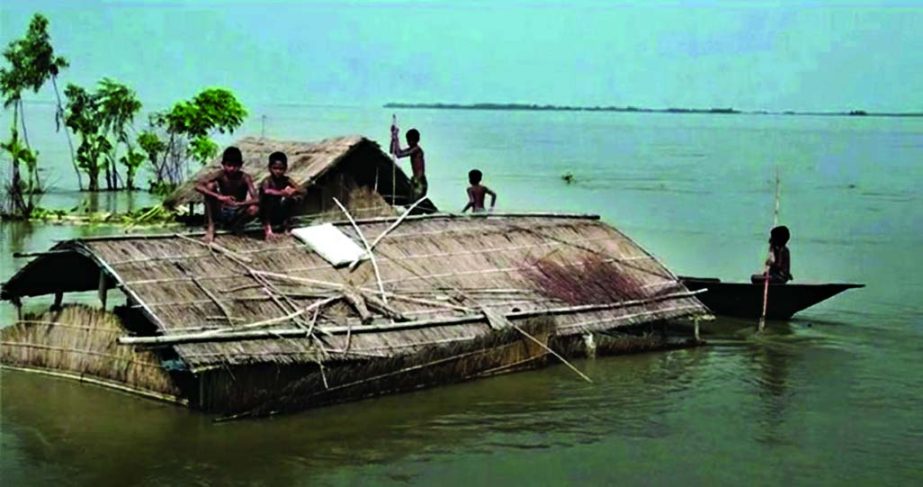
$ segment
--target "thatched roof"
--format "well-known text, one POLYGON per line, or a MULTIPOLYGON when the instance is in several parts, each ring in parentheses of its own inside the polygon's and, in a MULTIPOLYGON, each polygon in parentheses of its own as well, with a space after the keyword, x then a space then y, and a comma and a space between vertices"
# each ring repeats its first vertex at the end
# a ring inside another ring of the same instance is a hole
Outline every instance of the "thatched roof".
MULTIPOLYGON (((352 135, 327 139, 313 143, 294 141, 284 141, 255 137, 247 137, 230 144, 241 149, 244 160, 243 170, 252 176, 257 184, 268 175, 268 157, 272 152, 281 151, 287 155, 289 166, 287 175, 304 188, 321 183, 324 176, 338 168, 348 172, 360 183, 375 187, 392 204, 409 204, 410 180, 386 153, 381 151, 377 143, 358 135, 352 135), (392 175, 397 189, 392 192, 392 175), (390 198, 393 192, 395 196, 394 201, 390 198)), ((165 200, 164 206, 175 207, 185 204, 202 202, 201 194, 195 191, 195 186, 201 178, 220 169, 220 156, 199 171, 165 200)))
MULTIPOLYGON (((706 313, 705 307, 665 268, 624 234, 593 217, 499 215, 470 217, 433 215, 408 217, 373 249, 381 283, 370 260, 352 270, 334 267, 292 238, 267 243, 250 236, 220 235, 213 249, 187 235, 123 236, 79 239, 59 243, 51 252, 31 261, 3 286, 1 298, 10 299, 66 291, 96 290, 99 286, 99 267, 153 326, 147 334, 170 337, 213 331, 210 338, 172 345, 193 372, 227 364, 352 360, 413 351, 427 344, 469 340, 490 331, 484 312, 517 321, 540 315, 552 316, 557 336, 608 330, 653 321, 706 313)), ((363 235, 369 243, 393 225, 395 217, 357 221, 363 235)), ((336 226, 359 243, 359 236, 347 221, 336 226)))

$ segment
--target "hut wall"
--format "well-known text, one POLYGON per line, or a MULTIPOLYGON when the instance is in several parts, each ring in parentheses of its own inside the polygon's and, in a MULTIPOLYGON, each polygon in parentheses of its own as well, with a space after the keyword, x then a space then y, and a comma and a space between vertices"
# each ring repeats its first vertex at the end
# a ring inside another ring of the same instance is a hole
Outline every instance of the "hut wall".
POLYGON ((117 338, 126 333, 116 314, 82 305, 69 305, 58 311, 49 311, 37 316, 28 316, 23 320, 0 331, 0 360, 5 365, 62 372, 80 377, 89 376, 123 385, 140 393, 149 392, 175 399, 180 393, 169 373, 162 367, 160 359, 151 351, 137 351, 131 346, 118 345, 117 338))
POLYGON ((363 218, 381 216, 391 216, 395 215, 395 209, 377 192, 367 183, 360 183, 350 174, 341 170, 336 170, 326 175, 316 184, 308 188, 302 204, 297 210, 296 214, 308 216, 318 216, 323 220, 340 221, 344 218, 342 212, 332 199, 334 197, 347 207, 354 218, 363 218))
POLYGON ((702 343, 691 338, 686 334, 671 333, 670 324, 664 321, 639 325, 601 332, 586 334, 556 335, 550 340, 550 346, 558 353, 567 358, 582 358, 595 356, 622 355, 694 347, 702 343))
POLYGON ((343 361, 325 365, 323 371, 315 364, 293 365, 279 365, 261 364, 216 368, 200 374, 200 395, 196 405, 205 411, 217 413, 260 416, 286 411, 293 411, 375 396, 429 387, 538 367, 547 363, 547 343, 554 327, 553 320, 537 319, 523 324, 519 331, 512 328, 498 330, 465 342, 429 346, 415 352, 358 360, 343 361))

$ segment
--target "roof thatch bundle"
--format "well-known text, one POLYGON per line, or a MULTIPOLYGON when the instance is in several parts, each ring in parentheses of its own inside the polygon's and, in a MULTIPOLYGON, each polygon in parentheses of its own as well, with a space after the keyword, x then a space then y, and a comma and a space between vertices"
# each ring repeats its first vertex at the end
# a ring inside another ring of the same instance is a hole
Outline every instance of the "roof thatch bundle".
MULTIPOLYGON (((411 203, 409 179, 389 155, 382 152, 378 144, 364 137, 355 135, 327 139, 313 143, 247 137, 230 144, 240 148, 244 158, 243 170, 252 176, 257 184, 268 175, 268 157, 272 152, 281 151, 287 155, 289 168, 286 174, 307 191, 305 212, 316 213, 329 210, 331 195, 345 201, 345 194, 355 187, 373 188, 390 205, 406 205, 411 203)), ((202 196, 194 189, 199 180, 221 169, 219 156, 171 194, 163 204, 168 207, 177 207, 185 204, 202 202, 202 196)), ((431 202, 420 204, 420 209, 431 212, 436 210, 431 202)))
POLYGON ((3 286, 2 298, 13 299, 57 292, 117 287, 128 295, 128 303, 148 321, 149 328, 135 327, 137 337, 124 342, 170 345, 192 373, 230 365, 334 363, 365 360, 416 352, 433 345, 469 341, 494 329, 497 320, 518 323, 539 316, 553 320, 556 337, 617 329, 648 322, 705 313, 706 309, 668 270, 626 236, 594 217, 500 215, 467 217, 434 215, 409 217, 388 233, 396 218, 381 218, 337 223, 337 228, 359 243, 386 234, 372 252, 374 259, 360 263, 356 269, 336 268, 292 238, 267 242, 245 235, 220 236, 212 248, 186 235, 99 237, 60 242, 51 252, 29 263, 3 286), (582 285, 590 291, 573 293, 573 287, 582 285), (613 283, 596 282, 616 276, 613 283))
POLYGON ((164 368, 160 359, 151 352, 118 345, 117 338, 126 332, 118 317, 112 313, 82 305, 69 305, 62 309, 28 316, 13 325, 0 330, 0 362, 7 366, 46 369, 55 374, 87 381, 176 402, 179 391, 164 368))

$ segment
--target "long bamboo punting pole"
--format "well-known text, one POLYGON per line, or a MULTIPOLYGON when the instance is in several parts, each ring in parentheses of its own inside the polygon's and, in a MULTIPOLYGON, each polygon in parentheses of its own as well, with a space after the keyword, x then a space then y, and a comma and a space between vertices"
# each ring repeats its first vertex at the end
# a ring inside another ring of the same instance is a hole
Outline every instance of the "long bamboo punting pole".
MULTIPOLYGON (((768 294, 770 279, 770 266, 767 264, 764 271, 764 280, 763 299, 762 310, 758 326, 758 331, 762 332, 765 327, 768 305, 768 294)), ((772 228, 778 225, 780 205, 780 181, 779 172, 777 166, 775 177, 775 196, 772 228)), ((767 261, 772 258, 772 245, 770 242, 770 246, 767 261)))
MULTIPOLYGON (((388 147, 392 162, 392 168, 391 205, 395 207, 396 201, 396 171, 398 162, 393 140, 388 147)), ((397 126, 396 114, 392 114, 392 127, 388 129, 393 131, 393 128, 397 126)), ((398 148, 400 144, 398 135, 398 148)))

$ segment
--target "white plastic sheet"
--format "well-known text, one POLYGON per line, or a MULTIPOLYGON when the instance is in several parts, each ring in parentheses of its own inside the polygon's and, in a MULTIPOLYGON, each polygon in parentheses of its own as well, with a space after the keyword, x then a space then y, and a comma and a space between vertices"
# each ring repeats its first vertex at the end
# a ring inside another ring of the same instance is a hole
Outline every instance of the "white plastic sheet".
POLYGON ((349 264, 356 260, 367 258, 366 251, 332 224, 328 223, 294 229, 291 233, 335 267, 349 264))

